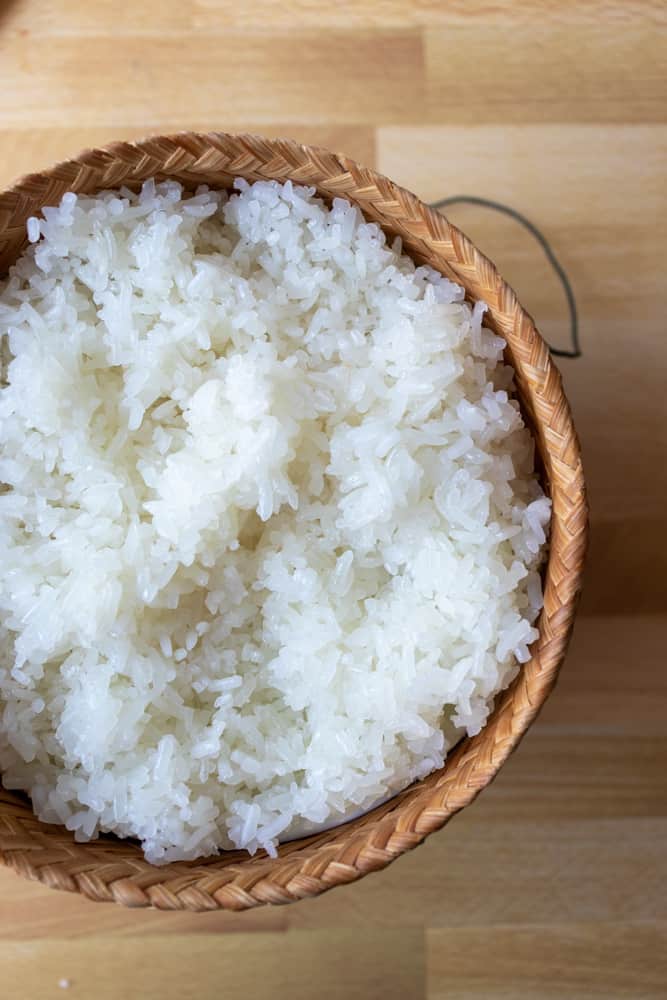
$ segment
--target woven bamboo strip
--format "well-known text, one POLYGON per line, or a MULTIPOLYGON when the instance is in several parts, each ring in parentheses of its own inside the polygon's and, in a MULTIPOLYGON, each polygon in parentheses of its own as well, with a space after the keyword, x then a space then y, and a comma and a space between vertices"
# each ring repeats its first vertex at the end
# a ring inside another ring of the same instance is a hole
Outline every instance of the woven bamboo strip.
POLYGON ((388 234, 401 236, 406 251, 462 284, 471 299, 483 299, 489 306, 488 323, 507 339, 506 357, 516 370, 518 395, 533 428, 553 506, 550 552, 545 574, 545 601, 531 658, 510 688, 502 694, 484 730, 458 745, 442 769, 367 815, 334 830, 282 846, 276 860, 231 852, 203 861, 154 867, 145 861, 138 845, 108 837, 80 845, 66 829, 37 821, 26 798, 0 789, 0 860, 23 876, 100 901, 115 901, 127 906, 185 910, 244 909, 267 903, 278 904, 312 896, 386 866, 442 826, 490 782, 531 723, 552 688, 567 648, 581 584, 587 533, 587 512, 580 448, 559 374, 532 320, 493 266, 458 229, 404 188, 345 157, 323 149, 249 135, 183 133, 91 150, 45 171, 27 176, 0 196, 0 274, 4 272, 25 246, 26 219, 44 206, 57 203, 65 191, 90 194, 106 188, 136 187, 149 177, 173 177, 189 187, 204 184, 228 188, 233 178, 290 180, 311 185, 327 199, 338 195, 358 204, 368 219, 379 223, 388 234))

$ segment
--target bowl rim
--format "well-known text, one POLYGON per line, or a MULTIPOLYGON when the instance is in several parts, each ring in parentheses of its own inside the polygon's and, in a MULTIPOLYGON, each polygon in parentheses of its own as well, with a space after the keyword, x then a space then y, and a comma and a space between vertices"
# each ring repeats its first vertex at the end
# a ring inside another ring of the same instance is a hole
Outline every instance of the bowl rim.
POLYGON ((489 784, 529 727, 553 687, 568 646, 581 587, 588 532, 588 514, 580 446, 558 370, 533 321, 494 266, 446 217, 388 178, 342 154, 286 139, 241 133, 186 131, 88 149, 45 170, 24 176, 0 194, 0 275, 21 251, 26 242, 25 220, 43 206, 56 204, 66 190, 88 193, 124 185, 136 186, 151 176, 176 178, 191 188, 200 183, 229 187, 232 178, 289 180, 311 186, 329 200, 338 195, 357 203, 367 217, 392 235, 401 235, 405 250, 465 287, 467 298, 482 299, 490 306, 484 322, 507 340, 506 358, 515 369, 518 396, 533 431, 553 503, 550 546, 545 573, 545 603, 537 623, 539 635, 512 685, 499 695, 488 722, 477 736, 464 738, 449 754, 445 766, 361 817, 317 834, 280 845, 276 859, 234 851, 195 861, 155 866, 146 862, 138 844, 106 836, 89 843, 78 843, 64 827, 45 824, 36 819, 25 797, 0 788, 0 861, 25 877, 99 901, 114 901, 129 906, 193 910, 244 909, 268 903, 278 904, 312 896, 382 868, 439 829, 489 784))

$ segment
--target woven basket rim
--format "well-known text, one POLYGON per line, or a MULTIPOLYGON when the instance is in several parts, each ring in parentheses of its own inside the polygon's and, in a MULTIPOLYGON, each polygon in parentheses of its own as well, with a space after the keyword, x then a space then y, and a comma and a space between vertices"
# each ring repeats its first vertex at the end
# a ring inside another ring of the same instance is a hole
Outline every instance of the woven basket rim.
POLYGON ((553 506, 550 549, 545 575, 545 605, 537 624, 540 635, 514 683, 497 700, 496 707, 481 733, 458 744, 441 769, 365 815, 320 834, 281 845, 277 860, 230 851, 211 858, 156 867, 147 863, 137 845, 110 837, 79 845, 64 828, 40 823, 23 797, 0 789, 0 861, 26 877, 100 901, 115 901, 126 905, 188 910, 243 909, 267 903, 282 903, 317 894, 381 868, 414 847, 473 799, 493 778, 530 725, 553 686, 568 645, 581 586, 587 539, 587 508, 580 447, 558 371, 529 314, 486 256, 441 214, 380 173, 321 147, 246 133, 184 131, 90 148, 43 171, 26 174, 0 195, 0 275, 25 244, 25 219, 69 190, 85 192, 136 184, 153 175, 176 177, 188 185, 228 186, 231 177, 288 179, 315 187, 324 197, 347 197, 389 233, 402 235, 405 249, 464 286, 467 296, 486 300, 490 325, 506 338, 508 356, 516 371, 518 395, 531 423, 550 487, 553 506))

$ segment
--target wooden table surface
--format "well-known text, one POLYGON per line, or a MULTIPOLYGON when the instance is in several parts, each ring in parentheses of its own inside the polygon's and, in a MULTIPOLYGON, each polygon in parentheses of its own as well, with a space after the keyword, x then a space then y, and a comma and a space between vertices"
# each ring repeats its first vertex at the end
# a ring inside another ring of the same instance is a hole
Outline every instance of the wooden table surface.
MULTIPOLYGON (((355 998, 458 1000, 667 997, 667 517, 667 344, 664 295, 667 252, 667 9, 657 0, 522 0, 339 0, 329 5, 310 0, 94 0, 0 0, 0 184, 99 142, 185 128, 250 130, 323 144, 377 167, 427 200, 462 193, 508 201, 543 228, 572 278, 581 316, 582 358, 560 363, 584 447, 593 526, 588 579, 574 640, 557 692, 493 786, 439 834, 386 871, 312 901, 242 914, 187 915, 124 910, 53 892, 0 869, 0 994, 4 1000, 226 997, 355 998)), ((459 207, 449 214, 496 261, 553 344, 565 345, 569 335, 562 293, 534 243, 513 222, 479 209, 459 207)))

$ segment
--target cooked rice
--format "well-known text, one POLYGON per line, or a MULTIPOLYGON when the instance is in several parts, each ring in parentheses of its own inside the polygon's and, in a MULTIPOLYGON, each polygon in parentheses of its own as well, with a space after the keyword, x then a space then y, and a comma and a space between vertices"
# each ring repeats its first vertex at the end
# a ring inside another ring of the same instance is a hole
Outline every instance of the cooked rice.
POLYGON ((0 767, 6 787, 28 791, 41 820, 65 824, 82 841, 106 831, 140 839, 150 862, 196 857, 231 847, 274 852, 277 841, 358 813, 439 767, 460 734, 480 731, 497 695, 527 658, 542 597, 538 572, 551 510, 534 474, 532 441, 511 393, 513 372, 502 361, 503 340, 482 327, 484 304, 467 305, 461 288, 406 256, 345 200, 326 207, 309 188, 238 180, 233 195, 201 189, 191 197, 174 181, 80 199, 72 194, 27 223, 31 243, 0 290, 0 328, 12 356, 0 394, 0 579, 0 767))

